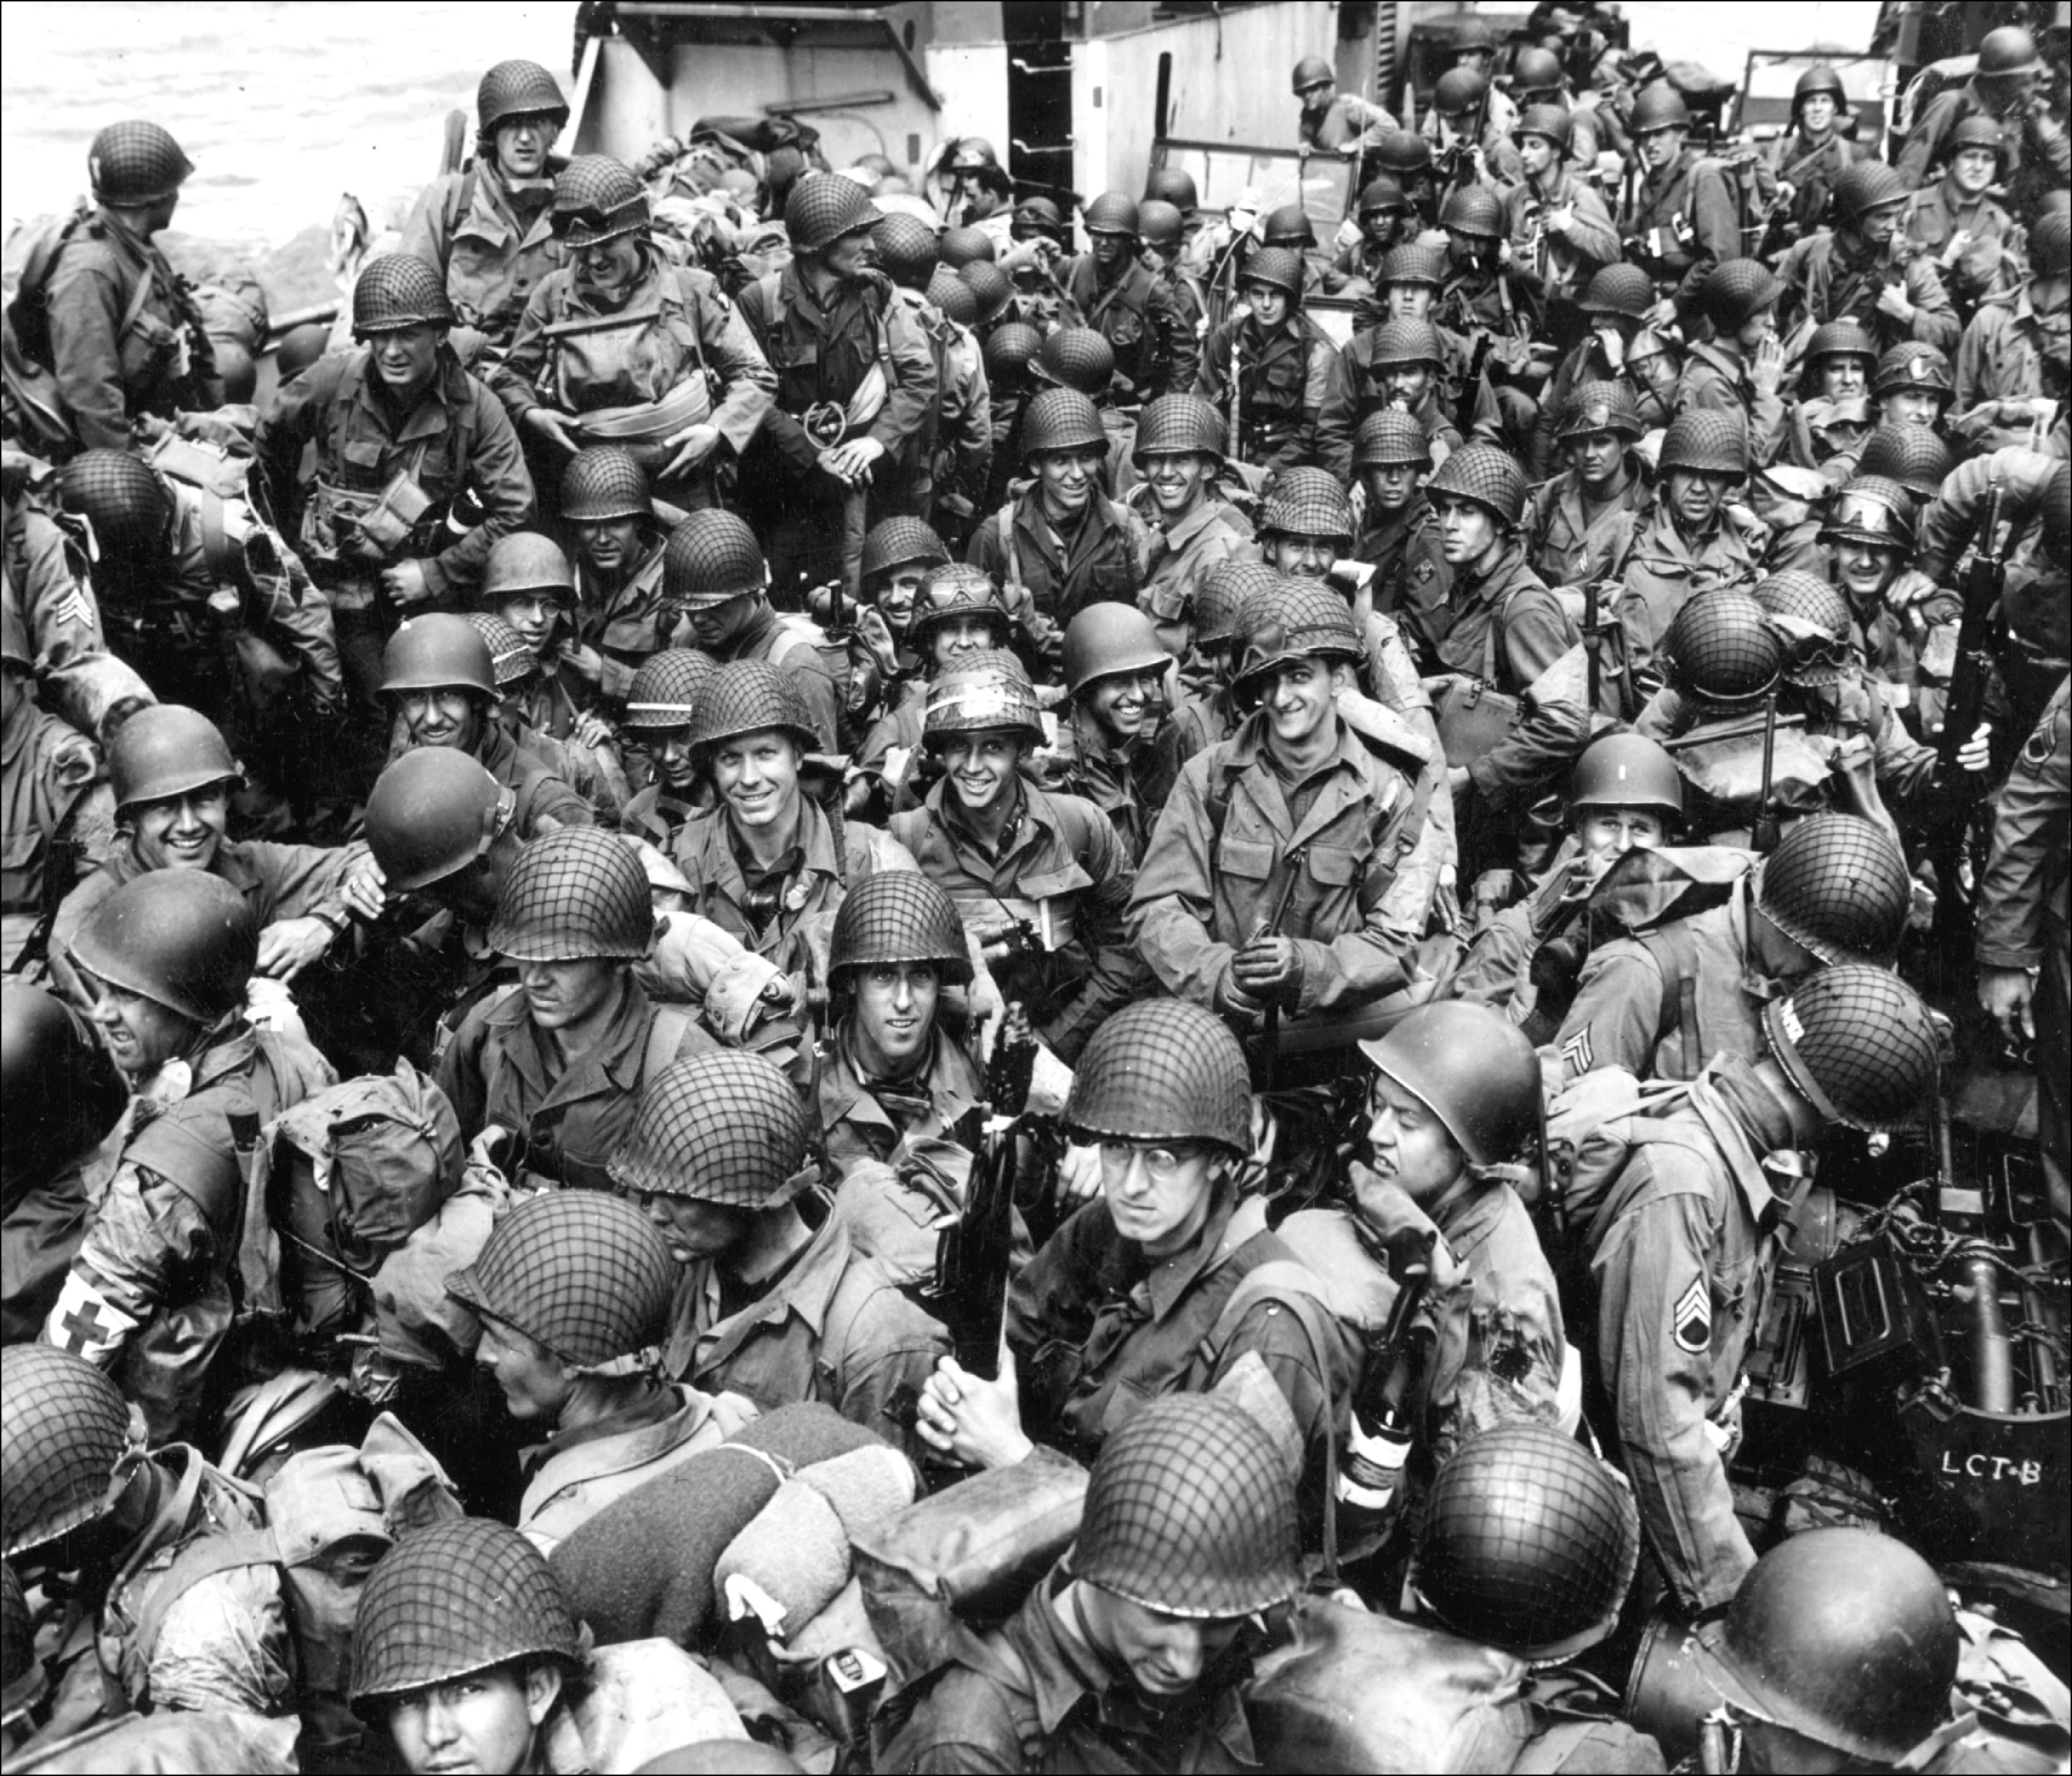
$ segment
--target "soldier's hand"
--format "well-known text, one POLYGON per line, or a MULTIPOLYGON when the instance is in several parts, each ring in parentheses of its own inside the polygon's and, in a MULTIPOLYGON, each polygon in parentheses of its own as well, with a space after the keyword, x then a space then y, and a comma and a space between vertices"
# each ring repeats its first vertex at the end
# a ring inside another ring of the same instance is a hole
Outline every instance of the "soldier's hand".
POLYGON ((1762 393, 1774 395, 1782 384, 1786 366, 1786 355, 1783 340, 1774 331, 1765 335, 1757 347, 1750 371, 1752 382, 1762 393))
POLYGON ((1219 1013, 1241 1018, 1252 1024, 1257 1024, 1264 1009, 1261 1000, 1247 990, 1237 979, 1233 967, 1227 967, 1219 983, 1215 994, 1215 1008, 1219 1013))
POLYGON ((1916 306, 1907 294, 1903 284, 1894 282, 1885 286, 1881 290, 1876 306, 1879 312, 1902 321, 1911 321, 1917 312, 1916 306))
POLYGON ((535 407, 525 414, 525 423, 566 454, 574 455, 582 447, 572 434, 573 417, 545 407, 535 407))
POLYGON ((594 711, 586 711, 576 717, 573 727, 574 736, 581 742, 593 748, 603 749, 613 745, 614 737, 610 726, 594 711))
POLYGON ((380 917, 386 906, 385 876, 370 852, 354 867, 341 887, 341 897, 348 912, 370 922, 380 917))
POLYGON ((676 454, 660 473, 662 479, 693 473, 709 458, 722 439, 717 427, 709 423, 698 423, 688 427, 664 440, 665 447, 677 446, 676 454))
POLYGON ((1956 767, 1963 773, 1975 775, 1984 775, 1991 767, 1991 722, 1982 721, 1970 738, 1959 747, 1955 757, 1956 767))
POLYGON ((1978 994, 1980 1005, 2012 1043, 2034 1040, 2033 1001, 2036 982, 2027 969, 1980 964, 1978 972, 1978 994))
POLYGON ((1664 297, 1658 301, 1649 312, 1646 323, 1651 328, 1659 331, 1675 326, 1678 316, 1674 298, 1664 297))
POLYGON ((874 439, 867 437, 855 438, 822 453, 818 467, 847 486, 857 487, 870 483, 874 464, 885 454, 884 447, 874 439))
POLYGON ((942 1357, 918 1400, 916 1431, 928 1445, 967 1466, 980 1468, 1013 1466, 1032 1453, 1034 1445, 1022 1429, 1019 1414, 1018 1383, 1013 1359, 1003 1341, 998 1378, 989 1382, 972 1375, 952 1355, 942 1357))
POLYGON ((431 594, 422 561, 413 559, 403 561, 382 570, 379 575, 382 586, 394 602, 406 608, 429 602, 431 594))
POLYGON ((1101 1179, 1098 1148, 1092 1145, 1070 1144, 1059 1163, 1056 1181, 1056 1194, 1061 1208, 1076 1208, 1093 1200, 1100 1194, 1101 1179))
POLYGON ((1915 569, 1907 569, 1901 571, 1886 588, 1882 598, 1889 607, 1896 612, 1903 611, 1910 606, 1934 594, 1938 589, 1933 578, 1915 569))
POLYGON ((276 921, 260 932, 256 970, 259 974, 282 980, 290 979, 325 952, 337 934, 331 924, 314 917, 276 921))
POLYGON ((1278 935, 1260 939, 1237 951, 1232 958, 1232 973, 1238 985, 1248 994, 1263 1001, 1270 999, 1293 1000, 1298 994, 1303 973, 1302 956, 1292 939, 1278 935))

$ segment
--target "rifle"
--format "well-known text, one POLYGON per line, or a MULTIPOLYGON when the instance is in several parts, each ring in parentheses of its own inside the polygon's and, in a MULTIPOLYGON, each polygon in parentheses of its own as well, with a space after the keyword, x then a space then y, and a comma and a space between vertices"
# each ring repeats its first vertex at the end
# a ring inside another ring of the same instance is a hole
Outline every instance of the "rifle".
POLYGON ((1243 323, 1248 314, 1248 304, 1240 303, 1230 314, 1231 331, 1229 374, 1230 385, 1227 446, 1233 457, 1241 460, 1244 454, 1241 431, 1242 396, 1242 364, 1240 348, 1243 323))
POLYGON ((1940 768, 1946 775, 1955 771, 1957 754, 1977 728, 1994 665, 2000 604, 2005 576, 2005 544, 1998 536, 2004 491, 1996 479, 1989 484, 1979 520, 1973 557, 1966 575, 1956 656, 1948 691, 1943 727, 1937 745, 1940 768))
POLYGON ((1778 717, 1776 688, 1774 684, 1766 697, 1764 716, 1762 758, 1760 788, 1751 834, 1751 849, 1758 854, 1766 854, 1775 849, 1779 839, 1779 822, 1772 807, 1774 744, 1778 717))
POLYGON ((1593 717, 1598 709, 1601 680, 1599 646, 1601 618, 1599 582, 1593 578, 1585 584, 1583 635, 1585 649, 1587 709, 1593 717))
MULTIPOLYGON (((1270 917, 1260 923, 1250 941, 1256 944, 1269 936, 1277 936, 1290 907, 1295 888, 1301 878, 1305 853, 1300 847, 1288 853, 1288 874, 1270 917)), ((1277 997, 1268 1002, 1265 1008, 1260 1073, 1262 1092, 1274 1090, 1281 1009, 1277 997)))
POLYGON ((1378 1515, 1393 1503, 1412 1441, 1412 1429, 1401 1404, 1408 1384, 1411 1367, 1403 1361, 1413 1336, 1413 1321, 1431 1281, 1432 1234, 1421 1241, 1421 1250, 1408 1257, 1383 1331, 1368 1342, 1360 1384, 1352 1402, 1348 1438, 1336 1490, 1342 1502, 1378 1515))

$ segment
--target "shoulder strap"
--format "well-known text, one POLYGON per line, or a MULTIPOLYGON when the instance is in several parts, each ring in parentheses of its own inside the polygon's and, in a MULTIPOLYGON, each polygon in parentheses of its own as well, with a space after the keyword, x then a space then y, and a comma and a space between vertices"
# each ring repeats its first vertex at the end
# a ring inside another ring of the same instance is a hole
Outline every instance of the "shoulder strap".
POLYGON ((693 1022, 694 1015, 690 1007, 672 1002, 656 1006, 643 1055, 642 1079, 643 1088, 672 1063, 693 1022))
POLYGON ((1704 1061, 1696 1006, 1698 963, 1695 943, 1684 919, 1674 919, 1638 935, 1638 941, 1655 960, 1663 972, 1664 989, 1656 1037, 1658 1046, 1674 1029, 1681 1029, 1682 1067, 1687 1078, 1696 1078, 1704 1061))
MULTIPOLYGON (((125 1649, 140 1675, 146 1671, 168 1614, 186 1592, 206 1578, 240 1567, 280 1564, 278 1546, 270 1529, 252 1529, 199 1537, 182 1550, 152 1588, 125 1649)), ((197 1488, 204 1466, 198 1457, 192 1464, 192 1480, 197 1488)))

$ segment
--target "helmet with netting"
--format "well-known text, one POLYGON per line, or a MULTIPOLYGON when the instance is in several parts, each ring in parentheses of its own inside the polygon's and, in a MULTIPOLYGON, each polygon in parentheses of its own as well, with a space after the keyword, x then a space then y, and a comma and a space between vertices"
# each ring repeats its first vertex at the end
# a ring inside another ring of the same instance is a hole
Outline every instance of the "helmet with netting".
POLYGON ((97 447, 80 453, 59 471, 58 486, 65 511, 88 522, 98 553, 142 566, 163 554, 175 511, 174 495, 158 474, 139 457, 130 451, 97 447))
POLYGON ((1436 501, 1443 496, 1472 501, 1492 513, 1503 527, 1515 527, 1523 512, 1527 491, 1524 474, 1512 454, 1494 445, 1472 444, 1453 451, 1427 483, 1426 494, 1436 501))
POLYGON ((1422 425, 1411 415, 1392 406, 1375 411, 1361 421, 1355 435, 1352 462, 1354 469, 1405 464, 1429 467, 1433 455, 1430 441, 1422 425))
POLYGON ((516 799, 474 758, 454 748, 425 747, 409 750, 384 769, 369 795, 364 818, 364 837, 390 890, 399 893, 415 892, 466 868, 483 855, 511 817, 516 799))
POLYGON ((10 1728, 35 1706, 47 1692, 47 1684, 35 1642, 34 1624, 21 1583, 10 1564, 0 1564, 0 1729, 10 1728))
POLYGON ((1116 367, 1115 352, 1107 338, 1095 328, 1067 326, 1046 338, 1028 367, 1034 380, 1055 388, 1074 389, 1092 398, 1106 393, 1112 384, 1116 367))
POLYGON ((492 136, 501 122, 513 117, 543 116, 553 117, 557 127, 567 124, 569 109, 553 75, 543 66, 530 60, 514 59, 497 63, 483 75, 478 86, 477 101, 478 130, 483 137, 492 136))
POLYGON ((1745 418, 1740 412, 1695 408, 1677 414, 1667 428, 1658 456, 1658 472, 1665 475, 1672 470, 1679 469, 1738 478, 1746 475, 1749 467, 1749 445, 1745 418))
POLYGON ((477 601, 485 606, 498 605, 527 592, 547 592, 566 608, 577 603, 575 578, 566 555, 553 539, 535 532, 516 532, 497 537, 491 545, 477 601))
POLYGON ((1016 292, 1013 279, 988 258, 968 264, 960 269, 959 275, 976 303, 978 325, 989 326, 1002 317, 1014 302, 1016 292))
MULTIPOLYGON (((649 1219, 627 1200, 600 1190, 549 1191, 518 1205, 497 1222, 473 1263, 446 1277, 446 1292, 483 1319, 523 1334, 574 1373, 619 1375, 651 1367, 669 1330, 678 1272, 668 1246, 649 1219)), ((630 850, 612 836, 612 842, 639 869, 630 850)))
POLYGON ((1185 1393, 1155 1400, 1142 1406, 1109 1435, 1092 1469, 1070 1568, 1075 1579, 1162 1614, 1196 1619, 1228 1619, 1270 1608, 1290 1597, 1301 1585, 1295 1482, 1270 1432, 1241 1407, 1215 1393, 1185 1393))
POLYGON ((404 1536, 376 1564, 360 1594, 353 1630, 351 1694, 355 1706, 365 1706, 514 1662, 545 1657, 558 1660, 572 1674, 584 1659, 582 1637, 545 1556, 518 1531, 487 1518, 464 1518, 434 1524, 404 1536))
POLYGON ((631 731, 671 730, 690 726, 704 688, 718 668, 710 656, 696 649, 671 648, 650 656, 636 672, 628 693, 623 726, 631 731))
POLYGON ((492 659, 481 634, 463 617, 450 613, 433 612, 405 620, 384 649, 381 692, 397 694, 414 690, 467 689, 493 700, 497 693, 492 659))
POLYGON ((1242 699, 1268 676, 1298 662, 1315 659, 1355 666, 1365 656, 1363 639, 1343 596, 1316 581, 1284 579, 1246 610, 1244 635, 1235 639, 1231 682, 1242 699))
POLYGON ((1772 1001, 1763 1009, 1766 1046, 1798 1088, 1827 1120, 1872 1133, 1914 1127, 1923 1120, 1938 1076, 1942 1044, 1933 1015, 1915 991, 1889 968, 1846 963, 1818 971, 1786 998, 1772 1001))
POLYGON ((939 239, 938 249, 941 264, 959 272, 973 264, 992 261, 995 256, 995 245, 989 234, 975 227, 956 227, 944 231, 939 239))
POLYGON ((561 515, 568 522, 577 523, 648 516, 653 510, 647 474, 631 452, 619 445, 589 446, 578 451, 564 468, 561 484, 561 515))
POLYGON ((89 183, 97 201, 115 207, 142 207, 176 194, 195 168, 172 135, 161 125, 145 120, 128 120, 105 126, 95 135, 88 154, 89 183))
POLYGON ((574 157, 556 177, 549 223, 557 239, 574 252, 625 235, 645 232, 652 219, 646 192, 629 166, 610 155, 594 154, 574 157))
POLYGON ((997 328, 985 341, 982 354, 989 383, 997 388, 1014 386, 1027 377, 1028 367, 1042 346, 1042 337, 1034 327, 1021 322, 1009 322, 997 328))
POLYGON ((1847 602, 1840 590, 1819 576, 1796 569, 1767 576, 1753 588, 1753 594, 1779 633, 1784 648, 1784 675, 1791 684, 1809 688, 1834 684, 1843 676, 1853 660, 1853 622, 1847 602))
POLYGON ((2030 279, 2062 277, 2072 267, 2072 216, 2062 208, 2041 214, 2032 226, 2028 243, 2030 279))
POLYGON ((1590 278, 1578 306, 1585 313, 1615 314, 1637 320, 1644 319, 1655 304, 1652 282, 1641 268, 1622 261, 1600 268, 1590 278))
POLYGON ((1948 356, 1934 346, 1913 341, 1889 348, 1878 360, 1871 380, 1871 393, 1879 399, 1895 392, 1910 391, 1951 397, 1955 393, 1954 374, 1948 356))
POLYGON ((1244 1053, 1227 1025, 1211 1013, 1186 1001, 1159 997, 1132 1003, 1102 1022, 1083 1052, 1063 1117, 1067 1125, 1090 1140, 1208 1141, 1240 1157, 1252 1149, 1252 1099, 1244 1053))
POLYGON ((216 785, 234 787, 242 784, 241 773, 220 729, 200 712, 181 705, 160 704, 136 708, 105 738, 106 754, 115 807, 118 816, 142 804, 171 799, 216 785))
POLYGON ((1396 285, 1424 285, 1437 289, 1445 283, 1447 270, 1446 255, 1442 249, 1413 240, 1393 246, 1383 255, 1378 280, 1383 287, 1396 285))
POLYGON ((883 217, 863 188, 853 182, 833 175, 809 173, 795 183, 785 203, 784 218, 788 239, 795 252, 820 253, 843 236, 874 227, 883 217))
POLYGON ((897 212, 882 216, 872 228, 872 242, 878 265, 895 283, 916 289, 924 289, 938 267, 939 253, 936 231, 915 215, 897 212))
POLYGON ((1437 368, 1445 365, 1445 347, 1437 328, 1429 321, 1408 316, 1386 321, 1371 332, 1368 346, 1368 361, 1377 370, 1391 366, 1422 364, 1437 368))
POLYGON ((115 1502, 126 1458, 132 1452, 130 1411, 114 1382, 96 1366, 72 1353, 42 1343, 19 1343, 0 1350, 0 1520, 4 1527, 0 1556, 9 1560, 105 1517, 115 1502))
POLYGON ((609 1175, 622 1190, 686 1197, 725 1207, 768 1210, 790 1201, 812 1180, 808 1166, 811 1133, 796 1091, 775 1063, 758 1055, 730 1050, 680 1059, 648 1084, 631 1131, 609 1161, 609 1175))
POLYGON ((2004 170, 2007 150, 2006 135, 2000 123, 1991 115, 1982 113, 1961 117, 1943 138, 1935 152, 1935 161, 1939 164, 1947 162, 1967 149, 1982 149, 1993 153, 1998 163, 1996 171, 2004 170))
POLYGON ((1818 540, 1823 542, 1848 541, 1897 550, 1902 558, 1912 557, 1916 545, 1915 502, 1913 495, 1897 481, 1859 472, 1836 492, 1830 501, 1818 540))
POLYGON ((651 947, 655 921, 646 876, 639 862, 615 834, 593 828, 567 828, 543 835, 524 846, 505 882, 487 936, 491 948, 518 962, 556 962, 587 958, 641 959, 651 947))
POLYGON ((1558 436, 1564 440, 1607 432, 1629 439, 1639 439, 1645 430, 1632 389, 1624 380, 1591 380, 1577 384, 1560 417, 1558 436))
POLYGON ((72 939, 72 959, 76 969, 111 986, 146 997, 199 1024, 212 1026, 241 1006, 257 962, 258 930, 252 906, 236 887, 214 874, 196 869, 158 870, 121 883, 96 906, 72 939))
POLYGON ((1297 249, 1270 245, 1259 249, 1247 261, 1240 280, 1241 286, 1262 285, 1281 290, 1293 299, 1299 299, 1303 294, 1305 270, 1304 255, 1297 249))
POLYGON ((1705 275, 1699 290, 1700 306, 1716 334, 1732 335, 1761 312, 1775 306, 1784 287, 1764 263, 1750 257, 1724 260, 1705 275))
POLYGON ((1899 483, 1921 504, 1934 500, 1956 467, 1956 459, 1948 444, 1930 426, 1889 421, 1875 427, 1864 443, 1856 466, 1859 475, 1877 475, 1899 483))
POLYGON ((1350 498, 1346 488, 1329 471, 1313 467, 1299 467, 1282 471, 1274 480, 1265 500, 1259 527, 1261 534, 1341 539, 1349 544, 1355 532, 1350 498))
POLYGON ((951 558, 949 549, 937 532, 924 520, 911 516, 894 515, 873 526, 864 538, 860 575, 866 584, 900 566, 917 564, 933 565, 948 563, 951 558))
POLYGON ((939 312, 961 327, 970 328, 978 323, 980 314, 979 302, 970 287, 952 268, 938 263, 926 286, 927 298, 939 312))
POLYGON ((1133 454, 1134 461, 1161 454, 1200 454, 1223 460, 1225 449, 1225 430, 1223 417, 1212 402, 1191 393, 1174 393, 1157 397, 1145 406, 1140 415, 1133 454))
POLYGON ((1026 668, 1016 656, 1004 649, 989 649, 963 657, 929 683, 923 720, 923 740, 934 745, 953 734, 993 732, 1013 734, 1031 746, 1042 746, 1045 738, 1038 701, 1026 668))
POLYGON ((667 603, 679 609, 713 605, 761 592, 769 581, 767 563, 753 529, 737 514, 717 508, 693 511, 672 529, 664 545, 662 592, 667 603))
POLYGON ((1857 160, 1844 168, 1834 178, 1832 201, 1836 221, 1843 228, 1852 227, 1873 212, 1904 203, 1910 193, 1907 183, 1896 169, 1880 159, 1857 160))
POLYGON ((1672 620, 1660 648, 1670 675, 1679 688, 1711 704, 1729 705, 1751 702, 1766 695, 1774 684, 1783 664, 1784 647, 1759 602, 1745 590, 1723 587, 1709 590, 1686 599, 1672 620))
POLYGON ((788 734, 807 751, 817 749, 820 741, 813 717, 792 674, 765 660, 737 660, 719 666, 701 688, 690 737, 693 746, 705 749, 742 734, 774 730, 788 734))
POLYGON ((354 284, 352 300, 352 331, 356 339, 426 324, 438 327, 450 327, 454 320, 442 278, 436 268, 413 254, 396 252, 369 261, 354 284))
POLYGON ((539 670, 539 656, 512 626, 494 612, 469 612, 465 619, 483 638, 490 652, 494 680, 500 690, 520 681, 539 670))
MULTIPOLYGON (((1147 198, 1140 203, 1140 235, 1145 245, 1168 253, 1177 253, 1185 239, 1186 218, 1181 209, 1172 203, 1147 198)), ((1018 220, 1022 212, 1018 206, 1018 220)))
POLYGON ((1140 220, 1137 204, 1126 193, 1119 191, 1100 193, 1084 207, 1083 224, 1088 234, 1106 232, 1134 237, 1139 233, 1140 220))
POLYGON ((851 968, 876 964, 925 963, 935 964, 944 979, 960 984, 971 979, 971 968, 963 920, 955 902, 944 889, 925 874, 913 870, 877 871, 849 890, 837 914, 830 941, 828 968, 831 983, 841 985, 851 968))
POLYGON ((1419 1519, 1412 1580, 1421 1600, 1446 1628, 1469 1640, 1511 1651, 1536 1663, 1568 1658, 1605 1639, 1614 1626, 1635 1573, 1641 1544, 1638 1511, 1630 1489, 1577 1440, 1543 1424, 1518 1422, 1494 1424, 1470 1436, 1439 1470, 1419 1519))
POLYGON ((1281 583, 1278 571, 1263 562, 1226 557, 1208 570, 1196 594, 1193 614, 1196 647, 1203 648, 1228 645, 1235 637, 1239 614, 1248 597, 1271 591, 1281 583))
POLYGON ((1046 452, 1096 450, 1105 454, 1110 442, 1098 409, 1087 395, 1076 389, 1059 387, 1044 389, 1030 400, 1022 415, 1022 448, 1026 459, 1046 452))
POLYGON ((1494 191, 1481 185, 1457 186, 1445 201, 1439 217, 1440 225, 1447 231, 1478 236, 1497 238, 1506 232, 1503 204, 1494 191))
POLYGON ((1824 963, 1892 966, 1897 957, 1911 906, 1913 882, 1897 841, 1884 826, 1858 815, 1837 812, 1812 815, 1792 824, 1759 868, 1756 906, 1781 931, 1824 963))

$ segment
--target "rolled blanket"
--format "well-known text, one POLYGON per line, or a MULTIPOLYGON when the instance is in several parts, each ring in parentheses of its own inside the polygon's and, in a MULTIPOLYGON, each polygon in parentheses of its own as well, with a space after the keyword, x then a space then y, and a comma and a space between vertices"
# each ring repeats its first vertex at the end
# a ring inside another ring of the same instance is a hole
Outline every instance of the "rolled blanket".
POLYGON ((853 1450, 880 1445, 882 1441, 868 1430, 849 1422, 832 1408, 815 1402, 779 1406, 735 1433, 728 1442, 764 1451, 786 1463, 787 1474, 845 1455, 853 1450))
POLYGON ((832 1507, 847 1536, 913 1503, 918 1490, 918 1478, 913 1466, 902 1453, 886 1444, 861 1447, 844 1455, 801 1468, 796 1478, 824 1495, 832 1507))
POLYGON ((714 1584, 724 1594, 729 1579, 737 1575, 751 1582, 783 1610, 783 1626, 787 1633, 799 1630, 841 1593, 849 1575, 849 1545, 839 1518, 826 1496, 802 1482, 792 1479, 779 1488, 770 1502, 719 1556, 713 1575, 714 1584))

